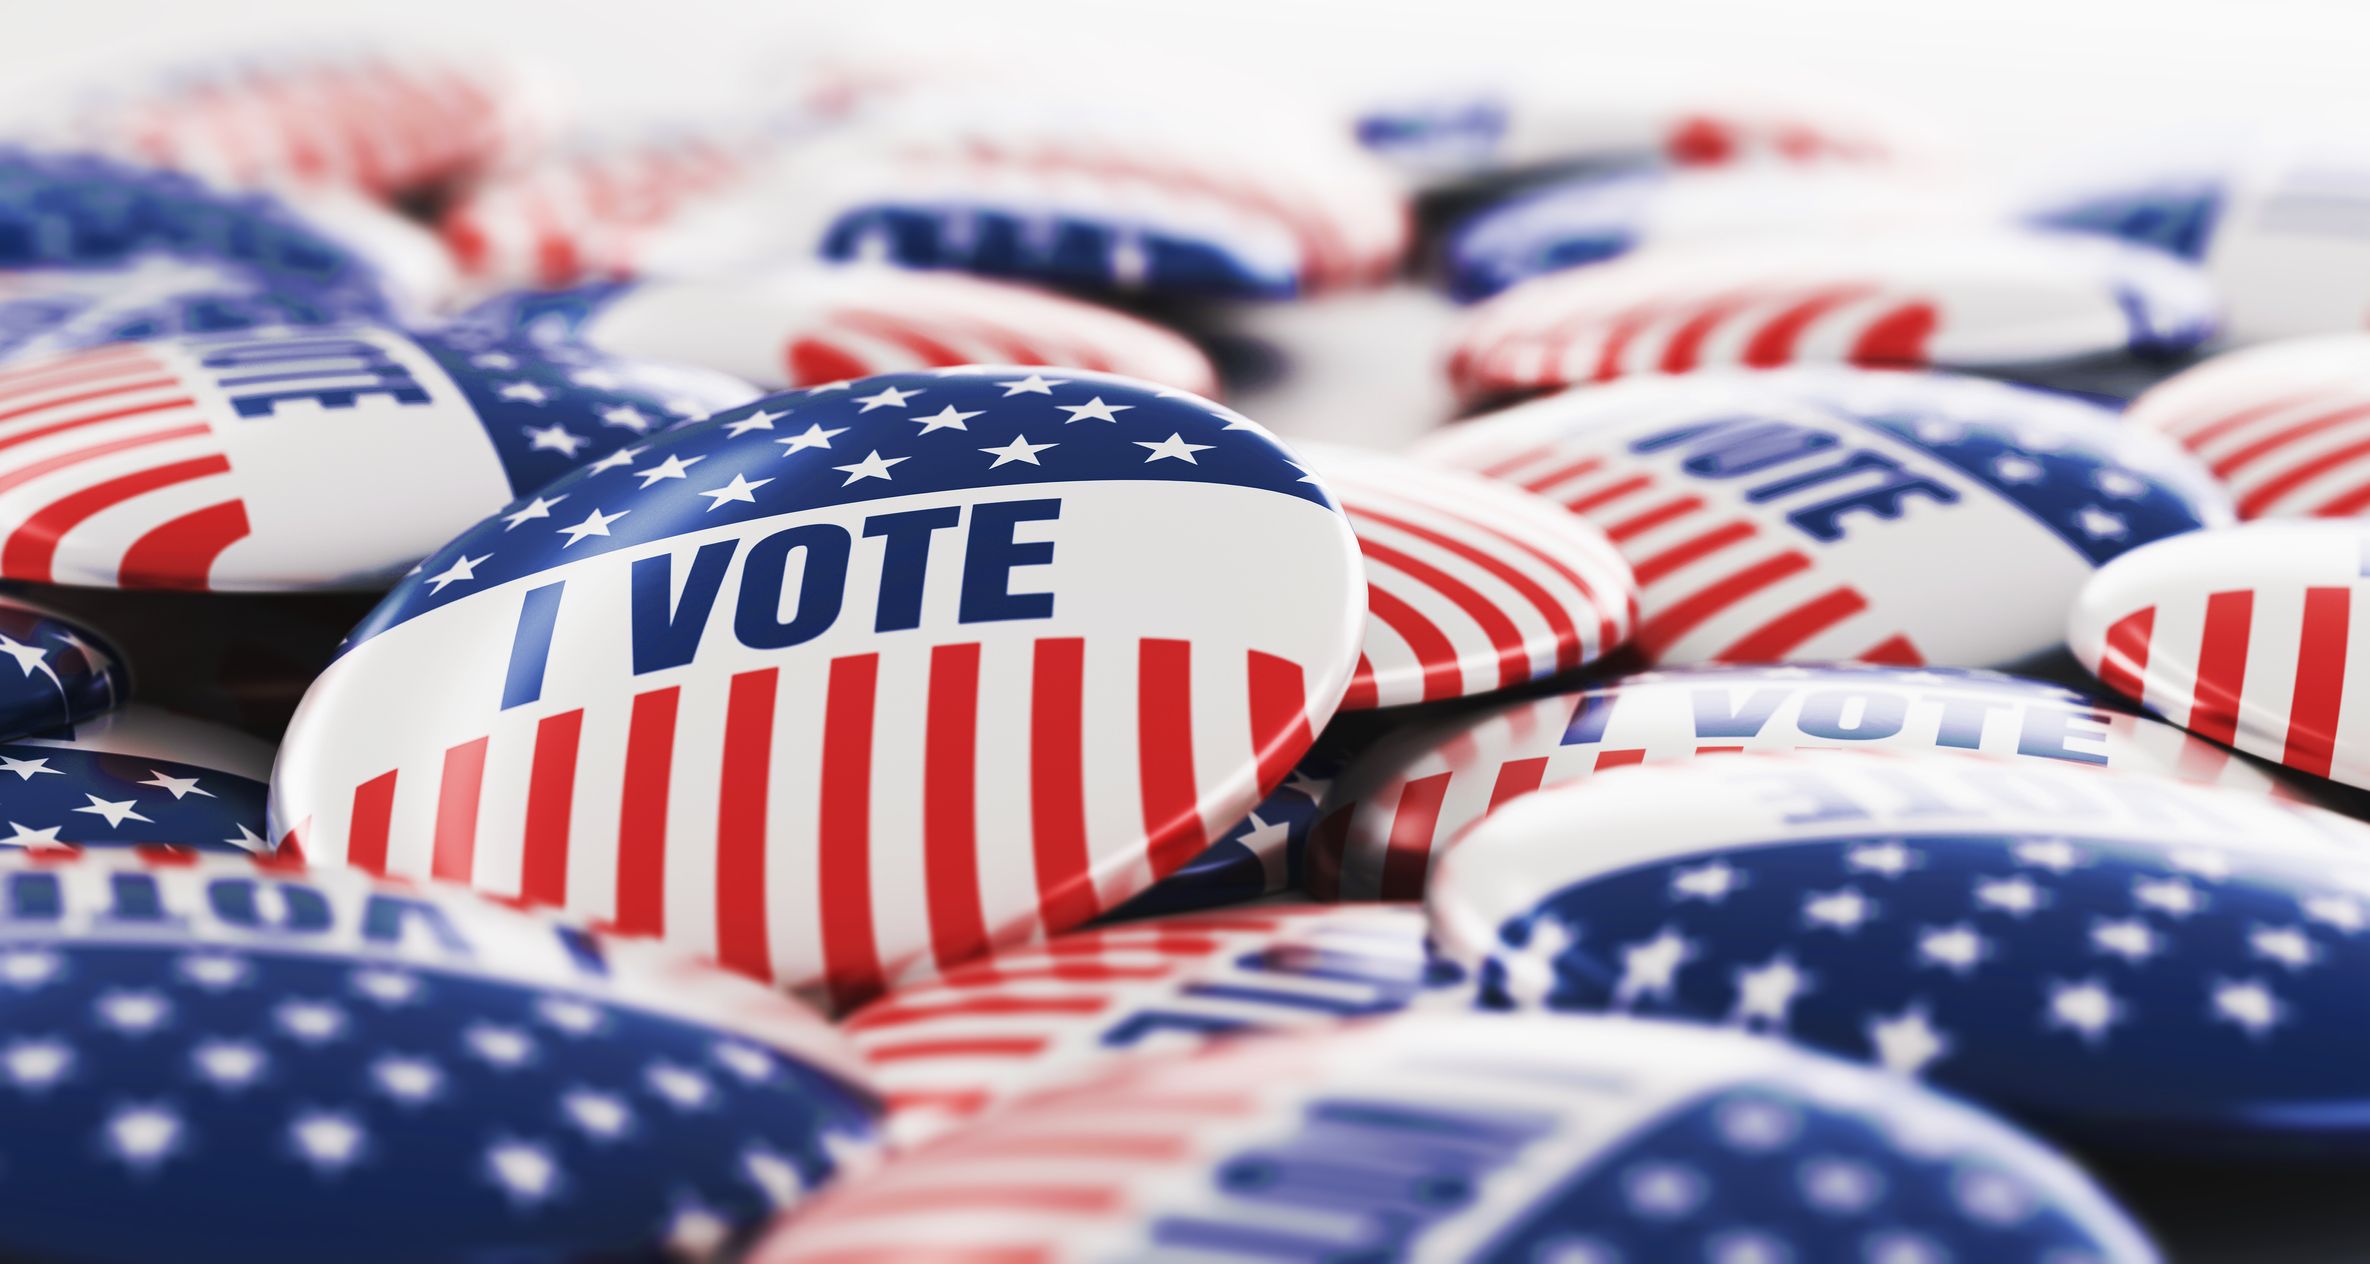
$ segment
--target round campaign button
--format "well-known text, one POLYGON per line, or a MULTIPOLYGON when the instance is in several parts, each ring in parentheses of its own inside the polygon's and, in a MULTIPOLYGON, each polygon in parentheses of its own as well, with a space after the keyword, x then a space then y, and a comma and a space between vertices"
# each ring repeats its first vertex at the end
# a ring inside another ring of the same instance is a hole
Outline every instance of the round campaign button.
POLYGON ((1644 374, 1689 372, 1707 367, 1767 368, 1796 363, 1843 363, 1871 367, 1932 367, 2014 374, 2168 359, 2195 349, 2216 331, 2215 294, 2194 266, 2150 249, 2073 234, 1990 232, 1830 235, 1675 246, 1532 279, 1475 308, 1454 337, 1449 373, 1467 396, 1485 397, 1644 374))
POLYGON ((121 705, 129 694, 129 673, 122 655, 102 634, 78 621, 8 595, 0 595, 0 653, 11 661, 0 669, 0 735, 46 734, 72 726, 121 705))
POLYGON ((596 285, 557 291, 524 291, 492 299, 463 318, 545 339, 572 338, 616 354, 707 366, 770 389, 809 387, 888 372, 985 362, 1104 370, 1207 396, 1217 392, 1217 376, 1206 355, 1180 335, 1122 312, 1020 286, 952 274, 857 266, 804 266, 723 277, 596 285))
POLYGON ((1856 659, 1909 665, 2004 666, 2057 647, 2072 597, 2097 565, 2140 543, 2232 519, 2227 494, 2175 444, 2122 427, 2108 409, 2053 394, 1973 378, 1823 368, 1776 372, 1647 377, 1536 400, 1448 429, 1416 449, 1420 458, 1485 474, 1543 495, 1600 526, 1631 563, 1642 596, 1635 645, 1651 663, 1856 659))
POLYGON ((1419 899, 1436 859, 1471 824, 1520 796, 1620 767, 1750 751, 1840 748, 1909 752, 1960 752, 2170 777, 2292 797, 2300 792, 2245 760, 2171 726, 2059 686, 1984 671, 1821 665, 1682 669, 1624 676, 1575 692, 1506 705, 1486 712, 1414 723, 1377 741, 1331 782, 1307 847, 1308 890, 1322 898, 1419 899))
POLYGON ((1486 998, 1502 1004, 1675 1016, 1744 1026, 1922 1078, 2073 1140, 2142 1154, 2170 1147, 2226 1156, 2286 1146, 2323 1157, 2370 1143, 2370 999, 2369 826, 2331 812, 2245 792, 2035 764, 1826 752, 1637 768, 1515 801, 1477 826, 1445 856, 1426 899, 1440 951, 1479 972, 1486 998))
POLYGON ((946 969, 1001 943, 1084 923, 1185 863, 1281 783, 1348 687, 1365 610, 1355 538, 1331 498, 1254 422, 1188 394, 1085 371, 987 366, 897 375, 770 397, 613 454, 483 522, 433 556, 365 621, 299 707, 274 776, 274 819, 314 856, 401 874, 435 874, 658 934, 750 974, 852 1005, 921 963, 946 969))
POLYGON ((264 828, 267 787, 274 752, 268 744, 234 730, 143 704, 132 704, 75 725, 0 743, 0 821, 9 832, 0 836, 0 847, 39 853, 128 844, 160 846, 180 850, 270 852, 264 828))
POLYGON ((2240 517, 2352 517, 2370 509, 2370 335, 2345 333, 2287 340, 2222 354, 2164 381, 2132 402, 2125 423, 2165 434, 2189 449, 2231 490, 2240 517))
POLYGON ((873 1154, 878 1106, 857 1060, 819 1018, 787 998, 649 943, 607 938, 440 884, 395 884, 347 869, 124 850, 0 859, 0 1152, 17 1204, 0 1228, 0 1252, 13 1258, 261 1264, 332 1259, 368 1262, 701 1258, 873 1154))
POLYGON ((1389 722, 1379 717, 1362 724, 1360 714, 1343 712, 1333 718, 1282 784, 1274 789, 1248 815, 1185 864, 1104 917, 1104 923, 1231 906, 1303 888, 1307 843, 1332 780, 1379 731, 1388 731, 1389 722))
POLYGON ((1368 617, 1360 661, 1342 708, 1359 710, 1480 695, 1570 671, 1609 653, 1629 638, 1637 611, 1636 587, 1628 565, 1597 527, 1543 498, 1510 485, 1376 451, 1299 444, 1304 465, 1338 497, 1356 532, 1366 572, 1368 617))
POLYGON ((1427 985, 1445 985, 1452 976, 1428 966, 1423 915, 1413 905, 1263 906, 1206 912, 1062 934, 1043 944, 997 952, 928 981, 897 989, 854 1012, 842 1024, 888 1104, 891 1138, 908 1145, 953 1130, 1001 1101, 1096 1075, 1110 1059, 1149 1052, 1174 1053, 1240 1032, 1315 1028, 1399 1009, 1427 985))
POLYGON ((969 1256, 1071 1262, 1183 1257, 1309 1261, 1392 1258, 1423 1262, 2055 1259, 2144 1264, 2159 1258, 2131 1222, 2077 1167, 2000 1121, 1910 1083, 1750 1037, 1676 1024, 1569 1016, 1423 1012, 1307 1032, 1232 1040, 1193 1057, 1128 1060, 1090 1083, 1046 1090, 825 1194, 759 1242, 752 1264, 969 1256))
POLYGON ((581 348, 493 338, 477 330, 407 333, 375 323, 298 330, 274 329, 123 343, 0 369, 0 578, 101 586, 198 589, 379 588, 483 514, 576 466, 675 423, 750 399, 753 389, 708 371, 630 361, 581 348))
POLYGON ((2196 734, 2300 770, 2353 785, 2370 786, 2370 735, 2353 689, 2365 657, 2350 646, 2362 621, 2351 613, 2359 595, 2370 592, 2370 523, 2310 520, 2257 522, 2163 542, 2102 570, 2081 592, 2067 631, 2068 647, 2106 684, 2196 734))
POLYGON ((1884 233, 1979 223, 1976 204, 1940 185, 1869 170, 1750 166, 1697 171, 1621 170, 1579 176, 1525 192, 1464 219, 1445 243, 1448 288, 1462 301, 1485 298, 1535 276, 1606 261, 1640 249, 1712 240, 1821 232, 1884 233))

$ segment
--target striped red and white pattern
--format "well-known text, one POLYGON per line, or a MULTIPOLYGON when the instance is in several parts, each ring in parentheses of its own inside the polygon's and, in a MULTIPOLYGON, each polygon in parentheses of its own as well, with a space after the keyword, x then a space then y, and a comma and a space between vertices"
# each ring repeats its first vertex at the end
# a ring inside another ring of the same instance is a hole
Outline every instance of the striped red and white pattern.
POLYGON ((463 59, 358 52, 305 54, 186 67, 166 73, 148 89, 106 93, 69 110, 58 126, 65 141, 242 186, 287 182, 345 185, 379 197, 395 195, 482 172, 534 145, 541 135, 545 109, 534 85, 507 67, 463 59))
POLYGON ((1474 398, 1652 373, 1683 373, 1709 367, 1765 368, 1819 362, 1881 367, 1997 368, 2124 352, 2143 328, 2169 331, 2194 325, 2201 339, 2214 316, 2213 296, 2201 276, 2185 264, 2106 242, 2054 239, 2040 235, 1904 233, 1853 241, 1701 242, 1643 250, 1610 262, 1536 277, 1476 307, 1453 339, 1448 371, 1458 390, 1474 398))
POLYGON ((1366 571, 1368 618, 1360 661, 1342 709, 1368 709, 1480 695, 1575 669, 1626 643, 1637 615, 1637 592, 1627 564, 1596 528, 1548 502, 1503 485, 1381 453, 1305 443, 1297 446, 1310 467, 1339 498, 1357 534, 1366 571))
POLYGON ((1436 857, 1474 823, 1515 798, 1613 768, 1752 750, 1823 749, 1904 752, 1959 750, 2006 759, 2024 755, 2060 763, 2079 755, 2099 755, 2110 770, 2236 787, 2288 798, 2295 792, 2229 752, 2145 717, 2091 709, 2067 690, 1985 673, 1782 667, 1756 670, 1644 673, 1581 692, 1519 703, 1479 716, 1415 726, 1389 736, 1334 780, 1309 843, 1307 888, 1320 899, 1420 899, 1436 857), (1855 698, 1862 715, 1898 710, 1904 721, 1892 734, 1868 732, 1842 740, 1801 724, 1806 710, 1855 698), (1770 708, 1750 736, 1704 728, 1703 715, 1748 713, 1761 704, 1770 708), (2066 722, 2068 712, 2097 717, 2066 722))
POLYGON ((2356 522, 2276 521, 2176 537, 2130 553, 2103 568, 2085 589, 2070 621, 2068 646, 2104 683, 2195 734, 2318 776, 2370 786, 2370 693, 2351 687, 2370 660, 2370 618, 2356 618, 2354 608, 2370 590, 2370 529, 2356 522))
POLYGON ((888 1105, 892 1138, 908 1145, 953 1129, 1001 1100, 1090 1074, 1107 1059, 1143 1052, 1175 1052, 1237 1031, 1309 1028, 1394 1009, 1423 984, 1425 961, 1423 915, 1413 905, 1233 908, 1071 932, 1032 947, 1003 951, 932 980, 907 985, 853 1013, 841 1026, 861 1053, 888 1105))
POLYGON ((744 181, 769 146, 758 138, 680 134, 619 143, 586 143, 495 175, 470 189, 444 212, 437 227, 467 276, 495 285, 559 287, 590 280, 621 279, 639 275, 651 264, 684 266, 703 256, 697 244, 679 239, 679 222, 691 211, 744 181))
POLYGON ((2192 450, 2230 489, 2241 517, 2350 517, 2370 513, 2370 335, 2347 333, 2267 344, 2221 355, 2167 380, 2135 399, 2126 413, 2129 424, 2159 431, 2192 450))

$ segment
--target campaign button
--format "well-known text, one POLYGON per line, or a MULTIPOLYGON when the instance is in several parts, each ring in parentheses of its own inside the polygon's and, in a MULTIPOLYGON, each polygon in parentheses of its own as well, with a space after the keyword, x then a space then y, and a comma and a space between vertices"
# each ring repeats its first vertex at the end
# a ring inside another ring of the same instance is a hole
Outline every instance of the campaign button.
POLYGON ((1187 863, 1103 917, 1102 924, 1236 905, 1303 888, 1308 839, 1332 780, 1387 723, 1360 723, 1356 714, 1337 713, 1281 785, 1275 788, 1249 814, 1187 863))
POLYGON ((101 633, 75 619, 10 596, 0 595, 0 655, 6 655, 15 671, 0 666, 0 733, 11 736, 63 730, 121 705, 129 694, 129 673, 122 655, 101 633))
POLYGON ((699 1258, 871 1157, 879 1106, 850 1050, 815 1014, 767 990, 649 943, 612 939, 439 884, 395 884, 348 869, 119 850, 0 857, 0 1148, 18 1204, 0 1226, 0 1250, 13 1258, 240 1263, 329 1260, 699 1258))
POLYGON ((1367 578, 1367 624, 1360 660, 1342 708, 1359 710, 1468 697, 1514 687, 1579 668, 1627 641, 1637 612, 1636 587, 1628 565, 1596 526, 1564 511, 1559 504, 1506 484, 1368 449, 1295 444, 1307 469, 1338 497, 1356 532, 1367 578))
POLYGON ((256 737, 137 702, 71 726, 0 743, 0 821, 9 832, 0 836, 0 848, 40 852, 132 844, 181 850, 271 852, 263 832, 273 748, 256 737))
POLYGON ((1649 672, 1605 681, 1576 692, 1515 703, 1485 713, 1418 722, 1380 739, 1332 781, 1307 848, 1308 890, 1325 899, 1419 899, 1438 857, 1464 829, 1518 797, 1620 767, 1740 752, 1838 747, 1896 752, 1963 752, 2026 762, 2062 763, 2217 784, 2295 798, 2301 792, 2239 756, 2173 727, 2062 687, 1993 672, 1832 664, 1795 667, 1716 667, 1649 672))
POLYGON ((1445 854, 1426 900, 1439 950, 1480 973, 1485 996, 1498 1004, 1674 1016, 1739 1025, 1920 1078, 2085 1145, 2148 1153, 2167 1147, 2228 1156, 2281 1146, 2325 1156, 2370 1143, 2363 1106, 2370 1098, 2370 939, 2362 935, 2370 886, 2370 826, 2321 809, 2236 790, 2038 764, 1821 752, 1633 769, 1515 801, 1478 825, 1445 854))
POLYGON ((711 367, 770 389, 811 387, 880 373, 980 363, 1042 365, 1107 371, 1211 397, 1217 391, 1217 375, 1206 356, 1188 340, 1162 327, 1111 309, 1016 285, 955 275, 858 266, 808 266, 721 277, 583 286, 561 291, 525 291, 496 297, 462 318, 544 339, 576 339, 615 354, 711 367))
POLYGON ((1880 172, 1751 166, 1698 171, 1624 170, 1574 177, 1531 190, 1470 215, 1455 227, 1445 246, 1448 287, 1460 301, 1485 298, 1532 277, 1614 259, 1640 249, 1722 239, 1822 233, 1883 233, 1979 224, 1978 204, 1941 186, 1880 172))
POLYGON ((1423 1262, 2056 1259, 2145 1264, 2159 1257, 2126 1215, 2072 1163, 1994 1117, 1907 1082, 1747 1036, 1679 1024, 1573 1016, 1413 1012, 1326 1029, 1237 1039, 1194 1056, 1125 1060, 1089 1083, 1049 1088, 829 1192, 775 1228, 749 1255, 754 1264, 943 1257, 954 1243, 976 1257, 1070 1262, 1182 1257, 1308 1261, 1388 1258, 1423 1262))
POLYGON ((592 459, 677 423, 747 400, 755 390, 709 371, 636 362, 586 349, 493 338, 479 331, 405 332, 375 323, 310 329, 272 329, 118 344, 0 369, 0 578, 113 587, 248 590, 379 588, 493 508, 592 459))
POLYGON ((2140 543, 2232 519, 2227 493, 2177 445, 2121 426, 2112 411, 2068 397, 1974 378, 1822 368, 1781 372, 1656 376, 1566 392, 1451 427, 1415 449, 1420 458, 1482 473, 1548 497, 1601 527, 1629 561, 1640 586, 1641 616, 1634 644, 1650 663, 1857 659, 1909 665, 2004 666, 2057 647, 2072 598, 2097 565, 2140 543))
POLYGON ((1796 363, 1837 363, 1886 368, 1930 367, 2003 373, 2038 372, 2093 362, 2158 362, 2189 352, 2216 333, 2216 295, 2196 267, 2155 250, 2071 234, 1995 231, 1940 234, 1829 235, 1739 242, 1710 241, 1643 252, 1597 266, 1535 277, 1474 308, 1454 338, 1449 373, 1469 397, 1487 397, 1639 375, 1685 373, 1709 367, 1769 368, 1796 363))
POLYGON ((2161 543, 2102 570, 2082 591, 2070 617, 2067 645, 2105 684, 2191 732, 2308 773, 2353 785, 2370 787, 2370 735, 2354 685, 2370 649, 2354 650, 2351 643, 2370 621, 2353 618, 2352 607, 2370 585, 2370 525, 2355 521, 2258 521, 2161 543))
POLYGON ((2221 354, 2168 379, 2134 400, 2125 415, 2126 424, 2163 433, 2189 449, 2231 490, 2240 517, 2352 517, 2370 509, 2370 335, 2345 333, 2287 340, 2221 354))
POLYGON ((987 949, 1090 921, 1191 859, 1278 786, 1334 710, 1353 670, 1364 608, 1355 537, 1330 496, 1258 425, 1197 397, 1088 371, 982 366, 878 377, 760 400, 612 454, 482 522, 425 562, 366 619, 299 707, 275 773, 273 819, 313 856, 395 873, 446 877, 659 935, 752 975, 853 1005, 922 963, 944 970, 987 949))
POLYGON ((955 1129, 998 1103, 1041 1089, 1095 1077, 1111 1059, 1148 1053, 1174 1053, 1242 1032, 1307 1029, 1397 1010, 1424 987, 1449 981, 1427 963, 1423 914, 1412 905, 1258 907, 1208 911, 1058 935, 1046 943, 996 952, 933 979, 897 989, 855 1011, 841 1024, 888 1104, 891 1139, 908 1146, 955 1129))

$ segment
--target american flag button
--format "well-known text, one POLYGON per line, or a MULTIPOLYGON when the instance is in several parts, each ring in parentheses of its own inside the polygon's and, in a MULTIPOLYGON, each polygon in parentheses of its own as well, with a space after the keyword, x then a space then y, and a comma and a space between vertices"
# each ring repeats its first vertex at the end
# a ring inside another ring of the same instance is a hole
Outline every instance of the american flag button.
MULTIPOLYGON (((1443 248, 1449 289, 1460 301, 1486 298, 1535 276, 1603 262, 1641 250, 1716 240, 1850 233, 1874 234, 1982 225, 1981 203, 1944 183, 1884 170, 1780 167, 1757 165, 1694 170, 1620 170, 1580 175, 1531 189, 1467 216, 1453 228, 1443 248)), ((1791 241, 1780 240, 1773 247, 1788 250, 1791 241)))
POLYGON ((1906 753, 1963 752, 2028 763, 2059 763, 2217 784, 2265 795, 2296 797, 2302 792, 2243 758, 2163 723, 2063 687, 1987 671, 1830 665, 1676 669, 1616 678, 1574 692, 1504 705, 1482 713, 1413 722, 1375 742, 1330 783, 1306 849, 1307 890, 1323 899, 1420 899, 1441 854, 1473 823, 1533 791, 1578 782, 1613 768, 1751 751, 1838 748, 1906 753))
POLYGON ((1599 526, 1629 560, 1640 588, 1641 616, 1633 643, 1650 663, 1860 659, 1905 665, 2004 666, 2058 648, 2066 608, 2094 568, 2132 546, 2232 518, 2228 496, 2191 457, 2160 437, 2122 427, 2112 411, 2068 397, 1974 378, 1823 367, 1777 372, 1653 376, 1568 392, 1506 409, 1446 430, 1416 448, 1419 457, 1506 481, 1555 501, 1599 526))
POLYGON ((751 1264, 967 1257, 1070 1262, 1164 1258, 1411 1261, 2070 1260, 2146 1264, 2160 1258, 2138 1228, 2085 1173, 2022 1131, 1923 1087, 1769 1041, 1682 1024, 1563 1015, 1412 1012, 1323 1030, 1233 1039, 1191 1056, 1124 1060, 1089 1082, 1046 1089, 834 1189, 783 1222, 750 1252, 751 1264))
POLYGON ((263 832, 272 747, 244 733, 146 704, 134 703, 92 718, 0 743, 0 823, 9 831, 0 837, 0 849, 42 853, 131 844, 185 851, 270 852, 263 832))
POLYGON ((2370 584, 2370 527, 2358 521, 2266 520, 2161 542, 2101 570, 2082 591, 2069 619, 2067 645, 2107 686, 2198 735, 2315 775, 2358 786, 2370 786, 2370 738, 2348 693, 2370 653, 2350 649, 2364 622, 2352 618, 2352 605, 2370 584))
POLYGON ((1427 987, 1446 987, 1455 973, 1427 960, 1423 913, 1413 905, 1266 906, 1208 911, 1059 934, 1045 943, 995 952, 927 981, 900 987, 856 1010, 841 1025, 888 1105, 888 1134, 908 1146, 957 1129, 1002 1102, 1057 1085, 1093 1078, 1113 1059, 1144 1054, 1173 1054, 1246 1032, 1304 1030, 1398 1010, 1427 987))
POLYGON ((2219 355, 2168 379, 2135 399, 2125 414, 2126 424, 2164 434, 2188 448, 2231 490, 2240 517, 2355 517, 2370 509, 2370 336, 2352 332, 2278 341, 2219 355))
POLYGON ((0 368, 0 578, 109 587, 240 590, 380 588, 489 510, 578 466, 685 420, 745 401, 755 390, 710 371, 637 362, 574 346, 543 346, 463 328, 435 334, 357 323, 322 328, 256 330, 125 343, 0 368))
POLYGON ((2370 826, 2322 809, 2237 790, 2037 764, 1823 751, 1634 769, 1513 802, 1476 827, 1445 856, 1426 900, 1439 951, 1478 973, 1485 1003, 1682 1018, 1744 1027, 1925 1080, 2075 1143, 2128 1152, 2187 1151, 2201 1156, 2360 1150, 2370 1089, 2370 948, 2370 826))
POLYGON ((0 1227, 0 1251, 17 1258, 109 1261, 702 1259, 874 1154, 879 1106, 850 1050, 817 1016, 780 995, 647 943, 613 939, 440 884, 391 883, 348 869, 310 870, 278 861, 121 851, 0 858, 0 1118, 15 1206, 0 1227))
POLYGON ((0 595, 0 651, 16 670, 0 667, 0 733, 9 736, 66 730, 124 703, 129 691, 128 670, 121 653, 102 634, 77 619, 10 596, 0 595))
POLYGON ((546 340, 571 338, 620 355, 704 365, 770 389, 805 388, 882 373, 982 363, 1064 366, 1106 371, 1209 397, 1218 391, 1217 375, 1206 354, 1180 335, 1132 315, 1023 286, 957 275, 860 266, 802 266, 724 277, 587 285, 565 290, 515 292, 487 301, 462 318, 546 340))
POLYGON ((295 834, 307 855, 399 874, 464 880, 497 894, 565 906, 848 1007, 915 969, 945 969, 1002 944, 1083 924, 1181 866, 1278 786, 1338 704, 1354 666, 1364 609, 1356 540, 1332 498, 1258 425, 1195 396, 1084 370, 984 366, 893 375, 773 396, 616 451, 471 528, 400 582, 311 689, 291 725, 274 781, 275 836, 295 834))
POLYGON ((2152 249, 2075 234, 1996 230, 1695 242, 1532 278, 1475 307, 1452 337, 1450 375, 1468 397, 1489 397, 1646 374, 1676 374, 1717 367, 1764 369, 1798 363, 1893 368, 1930 367, 2032 376, 2146 367, 2193 351, 2217 331, 2217 296, 2194 265, 2152 249))

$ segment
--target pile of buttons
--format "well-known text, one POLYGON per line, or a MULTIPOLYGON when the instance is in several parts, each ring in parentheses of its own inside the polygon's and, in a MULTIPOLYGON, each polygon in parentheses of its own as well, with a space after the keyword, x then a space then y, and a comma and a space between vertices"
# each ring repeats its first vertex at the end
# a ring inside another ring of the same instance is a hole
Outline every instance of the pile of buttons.
POLYGON ((0 128, 0 1256, 94 1261, 815 1260, 2150 1261, 2193 1253, 2200 1221, 2249 1222, 2248 1187, 2334 1188, 2370 1158, 2370 612, 2370 241, 2340 205, 2370 164, 2294 139, 2012 192, 1876 114, 1677 84, 1187 102, 1182 84, 820 56, 742 113, 593 127, 491 50, 289 51, 123 77, 0 128))

